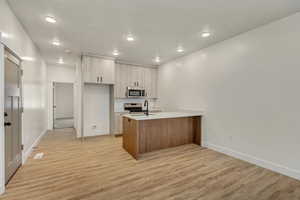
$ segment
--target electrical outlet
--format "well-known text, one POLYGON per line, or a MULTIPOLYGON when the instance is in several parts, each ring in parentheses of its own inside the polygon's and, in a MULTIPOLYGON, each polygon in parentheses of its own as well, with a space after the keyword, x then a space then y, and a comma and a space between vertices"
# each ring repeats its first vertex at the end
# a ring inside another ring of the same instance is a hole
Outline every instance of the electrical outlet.
POLYGON ((97 125, 92 125, 92 129, 96 129, 97 127, 97 125))

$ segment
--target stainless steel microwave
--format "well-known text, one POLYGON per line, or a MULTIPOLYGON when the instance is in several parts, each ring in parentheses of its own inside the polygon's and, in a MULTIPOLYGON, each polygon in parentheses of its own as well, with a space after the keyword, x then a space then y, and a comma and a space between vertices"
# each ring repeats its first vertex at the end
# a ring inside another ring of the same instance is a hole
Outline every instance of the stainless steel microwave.
POLYGON ((145 97, 146 95, 145 89, 133 87, 127 87, 127 93, 126 91, 127 97, 132 98, 137 97, 135 98, 141 97, 145 97))

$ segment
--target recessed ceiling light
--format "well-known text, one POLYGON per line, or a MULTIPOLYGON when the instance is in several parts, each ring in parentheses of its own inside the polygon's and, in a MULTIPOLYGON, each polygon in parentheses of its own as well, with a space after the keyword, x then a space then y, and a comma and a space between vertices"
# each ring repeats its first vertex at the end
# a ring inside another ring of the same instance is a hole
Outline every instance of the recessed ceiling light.
POLYGON ((129 40, 130 42, 135 40, 134 36, 132 34, 129 34, 129 36, 128 34, 126 38, 128 42, 129 40))
POLYGON ((161 61, 160 57, 158 56, 157 57, 156 56, 154 60, 156 63, 160 63, 161 61))
POLYGON ((209 37, 211 34, 208 32, 202 32, 201 35, 203 38, 209 37))
POLYGON ((51 43, 55 46, 60 46, 62 44, 57 40, 55 40, 51 43))
POLYGON ((56 19, 54 17, 48 16, 44 18, 46 19, 45 20, 48 22, 54 24, 52 23, 56 23, 56 19))
POLYGON ((115 56, 119 56, 120 52, 117 50, 115 50, 111 53, 115 56))
POLYGON ((1 36, 4 38, 10 38, 10 35, 8 33, 2 32, 0 31, 1 32, 1 36))
POLYGON ((60 64, 64 64, 63 58, 60 58, 58 62, 60 64))
POLYGON ((25 56, 20 58, 23 60, 26 61, 34 61, 34 58, 25 56))
POLYGON ((180 46, 177 48, 177 52, 180 53, 184 52, 184 50, 182 46, 180 46))

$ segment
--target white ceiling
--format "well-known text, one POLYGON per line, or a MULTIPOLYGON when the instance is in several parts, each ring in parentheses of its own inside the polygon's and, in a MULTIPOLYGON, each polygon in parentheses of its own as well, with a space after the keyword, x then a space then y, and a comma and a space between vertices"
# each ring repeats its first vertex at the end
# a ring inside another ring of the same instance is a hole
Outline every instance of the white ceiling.
POLYGON ((67 63, 72 64, 81 53, 91 53, 106 56, 112 56, 111 52, 116 48, 121 52, 119 59, 132 63, 148 65, 154 64, 153 59, 158 54, 163 62, 183 55, 176 52, 177 45, 182 45, 186 50, 184 54, 190 53, 259 26, 300 11, 300 0, 294 0, 170 0, 46 0, 8 0, 9 4, 36 44, 41 50, 43 55, 47 62, 55 62, 62 56, 67 63), (123 38, 127 33, 131 33, 138 38, 135 42, 130 43, 123 38), (44 18, 48 15, 55 16, 57 20, 56 24, 45 23, 44 18), (62 42, 62 46, 58 47, 51 46, 51 42, 55 37, 62 42), (203 31, 210 31, 213 35, 208 38, 201 38, 200 33, 203 31), (64 49, 70 49, 73 54, 65 54, 64 49))

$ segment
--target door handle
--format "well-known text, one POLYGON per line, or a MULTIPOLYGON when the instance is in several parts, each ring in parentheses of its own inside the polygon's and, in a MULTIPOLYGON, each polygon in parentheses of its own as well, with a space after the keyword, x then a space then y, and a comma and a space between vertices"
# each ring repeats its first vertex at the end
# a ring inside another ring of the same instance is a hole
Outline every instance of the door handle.
POLYGON ((8 116, 7 112, 4 112, 4 117, 7 117, 8 116))
POLYGON ((5 121, 4 126, 10 126, 13 125, 9 122, 6 122, 5 121))

